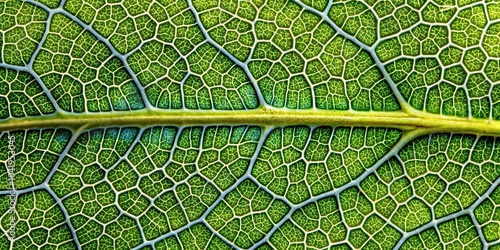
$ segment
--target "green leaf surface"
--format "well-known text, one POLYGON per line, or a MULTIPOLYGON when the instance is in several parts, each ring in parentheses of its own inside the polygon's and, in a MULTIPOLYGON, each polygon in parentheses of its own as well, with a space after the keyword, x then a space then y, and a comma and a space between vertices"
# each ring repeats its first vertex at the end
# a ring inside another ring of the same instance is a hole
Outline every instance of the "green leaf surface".
POLYGON ((362 0, 7 0, 0 3, 0 249, 333 249, 500 249, 500 5, 499 1, 449 0, 362 0))

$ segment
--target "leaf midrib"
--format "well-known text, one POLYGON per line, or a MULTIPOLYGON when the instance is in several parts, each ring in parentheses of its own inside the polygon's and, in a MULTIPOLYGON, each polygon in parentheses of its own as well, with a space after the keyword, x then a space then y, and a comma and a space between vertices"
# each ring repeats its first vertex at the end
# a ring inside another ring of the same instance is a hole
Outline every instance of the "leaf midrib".
MULTIPOLYGON (((265 127, 271 126, 304 125, 364 126, 387 127, 401 128, 405 131, 422 130, 429 133, 438 132, 458 132, 488 135, 500 135, 500 121, 461 117, 456 117, 432 114, 416 110, 405 102, 380 61, 374 51, 375 45, 369 47, 346 33, 328 18, 328 14, 331 4, 322 12, 305 5, 299 1, 295 1, 304 8, 320 16, 340 34, 353 42, 370 53, 389 84, 401 106, 402 110, 393 112, 361 111, 333 111, 313 109, 307 110, 295 110, 267 108, 262 105, 260 109, 240 111, 200 110, 159 110, 149 106, 145 110, 131 111, 121 111, 102 113, 72 113, 61 111, 48 115, 17 118, 10 118, 0 121, 0 131, 20 129, 43 128, 66 127, 74 130, 113 126, 129 126, 144 127, 158 125, 259 125, 265 127)), ((63 9, 64 0, 57 9, 51 9, 33 0, 25 0, 28 2, 42 8, 50 13, 63 13, 94 34, 101 41, 107 43, 107 40, 102 37, 89 26, 80 21, 63 9)), ((240 62, 213 41, 209 35, 204 32, 205 38, 238 65, 245 69, 248 62, 240 62)), ((188 0, 189 8, 194 14, 199 26, 200 21, 190 0, 188 0)), ((123 57, 108 44, 114 55, 121 59, 127 65, 123 57)), ((57 103, 52 104, 59 110, 57 103)), ((45 39, 39 43, 39 49, 45 39)), ((23 67, 22 70, 31 71, 27 68, 23 67)), ((255 88, 256 83, 250 79, 255 88)), ((45 88, 43 92, 50 93, 45 88)), ((48 27, 44 33, 48 33, 48 27)), ((201 31, 205 31, 201 26, 201 31)))
POLYGON ((416 115, 400 111, 391 112, 334 111, 312 109, 306 110, 268 109, 263 107, 255 110, 233 111, 207 110, 153 110, 121 111, 102 113, 75 113, 59 112, 48 115, 6 119, 0 122, 0 131, 20 129, 67 127, 75 130, 114 126, 130 126, 145 127, 157 125, 174 125, 178 126, 191 125, 257 125, 265 127, 273 126, 304 125, 321 126, 319 125, 388 127, 399 128, 405 131, 420 130, 426 130, 430 133, 437 132, 455 132, 472 133, 488 135, 500 135, 500 122, 482 119, 454 117, 421 113, 416 115))

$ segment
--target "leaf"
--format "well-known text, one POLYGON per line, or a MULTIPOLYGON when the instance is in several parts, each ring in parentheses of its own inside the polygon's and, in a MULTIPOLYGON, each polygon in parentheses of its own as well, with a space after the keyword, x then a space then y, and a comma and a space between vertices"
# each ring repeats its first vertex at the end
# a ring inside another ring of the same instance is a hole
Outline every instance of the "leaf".
POLYGON ((494 1, 454 0, 419 1, 233 0, 129 0, 119 1, 65 0, 8 0, 0 3, 0 249, 440 249, 496 249, 500 247, 500 140, 499 72, 500 66, 500 5, 494 1))

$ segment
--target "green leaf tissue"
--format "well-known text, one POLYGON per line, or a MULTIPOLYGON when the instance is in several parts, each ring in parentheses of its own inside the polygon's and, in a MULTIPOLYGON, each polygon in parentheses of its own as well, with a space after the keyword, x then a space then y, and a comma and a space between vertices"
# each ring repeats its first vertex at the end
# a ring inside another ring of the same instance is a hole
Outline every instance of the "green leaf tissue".
POLYGON ((492 249, 500 250, 500 0, 64 0, 4 0, 0 2, 0 249, 135 249, 139 250, 194 249, 253 249, 258 250, 315 249, 492 249))

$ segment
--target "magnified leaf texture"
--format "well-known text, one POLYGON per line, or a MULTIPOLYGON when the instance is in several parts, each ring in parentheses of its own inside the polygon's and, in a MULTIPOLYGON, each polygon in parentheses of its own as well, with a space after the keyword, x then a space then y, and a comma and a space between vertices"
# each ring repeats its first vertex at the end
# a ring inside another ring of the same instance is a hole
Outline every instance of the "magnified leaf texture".
POLYGON ((5 0, 0 2, 0 249, 159 249, 276 249, 500 249, 500 1, 494 0, 176 0, 5 0))

